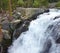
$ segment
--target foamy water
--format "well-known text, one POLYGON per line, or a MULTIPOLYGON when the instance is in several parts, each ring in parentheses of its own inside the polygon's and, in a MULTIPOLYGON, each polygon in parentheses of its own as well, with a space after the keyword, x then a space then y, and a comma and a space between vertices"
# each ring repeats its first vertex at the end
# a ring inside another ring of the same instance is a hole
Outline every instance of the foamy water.
POLYGON ((56 24, 59 20, 60 22, 60 18, 53 20, 56 16, 60 16, 60 10, 54 9, 50 9, 50 12, 41 14, 42 15, 37 16, 37 19, 36 20, 32 20, 30 23, 28 31, 22 33, 18 39, 14 41, 12 45, 9 47, 8 52, 9 53, 60 53, 59 49, 60 47, 60 45, 55 43, 55 39, 52 39, 54 38, 50 35, 52 31, 53 30, 48 31, 50 30, 47 30, 49 26, 49 25, 54 24, 56 24), (50 44, 50 48, 48 48, 49 46, 50 44), (52 45, 51 46, 51 44, 52 44, 52 45))

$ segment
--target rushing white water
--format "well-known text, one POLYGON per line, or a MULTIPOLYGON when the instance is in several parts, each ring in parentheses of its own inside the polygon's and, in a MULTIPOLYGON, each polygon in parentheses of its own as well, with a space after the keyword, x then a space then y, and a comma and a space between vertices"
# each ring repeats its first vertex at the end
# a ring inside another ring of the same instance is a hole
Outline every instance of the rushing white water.
POLYGON ((60 19, 60 18, 54 20, 54 19, 56 16, 60 16, 60 10, 54 9, 56 10, 53 9, 52 11, 50 8, 50 12, 42 14, 38 16, 37 15, 37 19, 30 22, 29 28, 28 31, 22 33, 18 39, 14 41, 11 47, 9 47, 8 52, 9 53, 60 53, 59 49, 60 47, 60 45, 55 43, 55 39, 53 38, 56 36, 50 34, 54 31, 52 31, 54 27, 52 28, 50 27, 52 29, 49 29, 49 27, 50 25, 54 25, 55 26, 60 19))

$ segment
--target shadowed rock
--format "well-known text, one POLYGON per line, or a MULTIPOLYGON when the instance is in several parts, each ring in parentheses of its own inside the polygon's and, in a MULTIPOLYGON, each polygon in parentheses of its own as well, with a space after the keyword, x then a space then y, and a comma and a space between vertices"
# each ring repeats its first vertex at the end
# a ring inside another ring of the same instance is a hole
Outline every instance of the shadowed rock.
POLYGON ((38 15, 48 12, 50 11, 48 10, 46 10, 43 12, 32 15, 32 17, 27 18, 29 19, 22 20, 15 26, 15 30, 13 34, 13 39, 14 39, 18 38, 21 33, 27 31, 28 29, 28 27, 31 21, 36 19, 38 15))
MULTIPOLYGON (((13 39, 17 39, 21 33, 27 31, 28 29, 29 23, 30 25, 29 21, 25 21, 19 28, 15 29, 14 33, 13 34, 13 39)), ((17 26, 18 26, 18 25, 17 24, 17 26)))
POLYGON ((60 18, 60 16, 56 16, 54 19, 54 20, 60 18))
MULTIPOLYGON (((55 23, 55 24, 50 25, 47 30, 47 34, 49 32, 51 37, 53 38, 56 43, 60 43, 60 21, 56 22, 55 23)), ((58 19, 58 18, 57 17, 57 19, 58 19)))
POLYGON ((56 41, 56 43, 60 44, 60 36, 56 41))

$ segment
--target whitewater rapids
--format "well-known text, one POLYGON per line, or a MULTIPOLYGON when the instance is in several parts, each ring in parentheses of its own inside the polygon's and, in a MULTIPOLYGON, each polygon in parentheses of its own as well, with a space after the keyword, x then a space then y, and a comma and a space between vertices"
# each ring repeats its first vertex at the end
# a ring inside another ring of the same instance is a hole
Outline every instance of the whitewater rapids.
MULTIPOLYGON (((60 51, 60 44, 57 44, 56 41, 58 38, 59 36, 60 38, 60 35, 56 35, 53 30, 54 29, 53 25, 54 26, 58 25, 56 24, 59 23, 60 19, 60 14, 60 10, 54 9, 50 9, 50 12, 41 14, 39 16, 38 15, 36 20, 32 20, 30 23, 29 28, 28 26, 28 31, 22 33, 18 39, 14 41, 10 47, 9 46, 8 53, 60 53, 59 49, 60 51), (59 18, 55 19, 57 17, 59 17, 59 18), (55 35, 54 36, 54 34, 55 34, 55 35)), ((57 33, 57 32, 56 31, 56 33, 57 33)), ((60 33, 59 32, 59 34, 60 34, 60 33)))

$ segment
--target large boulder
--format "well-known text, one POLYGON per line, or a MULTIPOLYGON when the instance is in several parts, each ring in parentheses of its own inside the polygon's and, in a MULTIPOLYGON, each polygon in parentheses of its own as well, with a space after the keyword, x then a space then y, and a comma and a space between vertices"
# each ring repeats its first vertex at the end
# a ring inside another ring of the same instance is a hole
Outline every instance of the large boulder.
POLYGON ((20 35, 21 33, 27 31, 28 29, 28 27, 31 21, 36 19, 38 15, 43 14, 45 12, 49 12, 49 10, 44 10, 46 11, 34 14, 30 17, 24 20, 22 20, 17 24, 15 25, 15 29, 13 33, 13 39, 17 39, 20 35))

